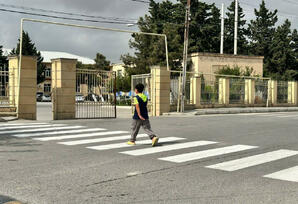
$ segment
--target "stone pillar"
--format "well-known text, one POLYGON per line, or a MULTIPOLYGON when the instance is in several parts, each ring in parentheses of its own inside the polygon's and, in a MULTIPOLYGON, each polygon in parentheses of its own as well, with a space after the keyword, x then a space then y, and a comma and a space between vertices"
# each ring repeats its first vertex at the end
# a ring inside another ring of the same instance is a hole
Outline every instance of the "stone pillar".
POLYGON ((229 103, 229 96, 230 80, 227 78, 219 78, 219 104, 224 105, 228 105, 229 103))
POLYGON ((75 105, 76 83, 76 67, 77 59, 68 59, 60 58, 58 59, 52 59, 52 89, 53 111, 53 120, 74 119, 76 110, 75 105))
POLYGON ((86 84, 80 84, 80 92, 85 98, 88 94, 88 85, 86 84))
POLYGON ((158 116, 162 115, 162 114, 170 111, 170 73, 171 72, 167 71, 166 67, 154 66, 152 67, 151 68, 151 91, 152 111, 152 116, 158 116))
POLYGON ((190 98, 192 102, 195 106, 197 108, 199 108, 201 104, 200 105, 201 97, 201 78, 199 77, 193 77, 192 76, 191 81, 190 88, 191 86, 190 93, 190 98))
POLYGON ((245 104, 253 105, 255 101, 255 80, 251 79, 245 79, 245 104))
POLYGON ((9 82, 10 87, 13 87, 10 93, 11 95, 10 100, 14 100, 17 108, 17 116, 19 119, 32 120, 36 120, 36 103, 37 81, 37 61, 35 57, 27 56, 22 56, 21 63, 20 76, 19 80, 19 72, 18 68, 19 62, 19 56, 15 56, 13 57, 9 57, 9 71, 12 75, 12 81, 9 82))
POLYGON ((289 104, 293 104, 297 105, 297 82, 291 81, 293 82, 288 82, 288 102, 289 104))
POLYGON ((271 105, 276 105, 277 103, 277 81, 273 80, 269 80, 268 83, 268 93, 269 103, 273 104, 271 105))

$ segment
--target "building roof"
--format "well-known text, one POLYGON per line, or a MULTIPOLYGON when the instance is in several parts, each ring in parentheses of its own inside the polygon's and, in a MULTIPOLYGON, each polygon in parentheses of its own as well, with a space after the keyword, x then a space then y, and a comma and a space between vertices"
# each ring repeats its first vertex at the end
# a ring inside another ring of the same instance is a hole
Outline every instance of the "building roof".
MULTIPOLYGON (((65 52, 47 51, 40 51, 42 57, 44 58, 43 62, 46 63, 51 63, 51 59, 63 58, 76 59, 84 64, 95 64, 95 61, 93 59, 76 55, 69 53, 65 52)), ((3 51, 4 55, 8 56, 11 51, 11 49, 9 49, 3 48, 3 51)))
POLYGON ((222 57, 229 58, 237 58, 254 59, 264 59, 264 57, 262 56, 258 56, 242 55, 238 55, 228 54, 212 53, 200 52, 196 52, 198 53, 191 53, 190 56, 193 57, 199 56, 210 57, 219 57, 224 58, 222 57))

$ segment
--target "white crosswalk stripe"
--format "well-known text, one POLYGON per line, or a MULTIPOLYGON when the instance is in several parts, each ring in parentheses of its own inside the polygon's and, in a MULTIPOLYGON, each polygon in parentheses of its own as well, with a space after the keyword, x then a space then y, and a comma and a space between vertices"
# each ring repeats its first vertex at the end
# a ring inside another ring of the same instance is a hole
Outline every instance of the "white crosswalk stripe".
POLYGON ((0 122, 0 127, 16 126, 20 126, 31 125, 45 125, 50 123, 3 123, 1 124, 0 122))
POLYGON ((298 182, 298 166, 297 166, 283 170, 270 174, 264 176, 262 177, 268 178, 280 180, 295 182, 298 182))
MULTIPOLYGON (((20 134, 13 135, 13 136, 20 137, 28 137, 43 136, 47 136, 61 134, 59 135, 64 134, 79 133, 92 132, 99 131, 103 131, 107 129, 99 128, 94 128, 82 129, 82 125, 77 127, 81 127, 81 128, 73 130, 61 131, 44 132, 42 133, 20 134)), ((71 127, 75 127, 77 126, 73 126, 71 127)), ((70 127, 69 129, 71 129, 70 127)))
MULTIPOLYGON (((131 147, 135 147, 133 146, 125 144, 127 143, 121 142, 123 143, 117 143, 105 145, 93 146, 87 147, 85 148, 96 150, 106 150, 122 148, 131 147)), ((183 140, 186 138, 172 137, 167 137, 163 138, 160 138, 159 143, 171 142, 176 141, 183 140)), ((152 143, 152 141, 150 140, 140 140, 142 141, 137 141, 137 146, 140 145, 148 145, 152 143)), ((140 137, 138 134, 138 138, 140 137)), ((147 136, 146 134, 145 136, 147 136)))
POLYGON ((119 153, 126 154, 136 156, 151 154, 162 152, 175 150, 188 148, 200 146, 203 146, 217 143, 218 142, 208 141, 193 141, 195 142, 190 142, 178 144, 163 146, 152 148, 148 148, 135 150, 122 152, 119 153))
MULTIPOLYGON (((57 130, 62 130, 69 129, 82 128, 82 126, 66 126, 59 124, 55 125, 51 126, 53 127, 45 128, 37 128, 33 129, 17 130, 1 131, 0 130, 0 134, 10 134, 21 133, 38 132, 48 131, 57 130)), ((14 135, 14 136, 19 137, 18 135, 14 135)))
POLYGON ((107 132, 92 133, 84 134, 69 135, 65 136, 61 135, 52 137, 33 138, 34 140, 45 141, 61 140, 68 139, 80 138, 87 137, 94 137, 98 136, 113 135, 129 133, 126 131, 109 131, 107 132))
MULTIPOLYGON (((69 146, 85 144, 96 143, 112 141, 121 140, 129 139, 132 136, 130 135, 125 135, 123 136, 118 136, 102 138, 90 139, 80 140, 64 142, 60 142, 57 144, 69 145, 69 146)), ((142 134, 138 135, 138 138, 148 137, 149 136, 145 134, 142 134)))
POLYGON ((170 162, 181 163, 190 161, 197 160, 210 157, 228 154, 252 149, 257 148, 259 148, 257 146, 239 145, 232 145, 234 146, 230 146, 221 148, 217 148, 209 150, 205 150, 201 151, 188 153, 172 156, 167 157, 159 158, 159 160, 169 161, 170 162))
MULTIPOLYGON (((162 137, 159 142, 160 144, 165 143, 163 145, 152 148, 139 145, 150 145, 152 141, 148 139, 138 140, 136 146, 127 145, 126 141, 118 142, 122 140, 128 140, 130 136, 127 131, 107 131, 107 129, 101 128, 89 128, 82 126, 71 126, 64 124, 40 123, 7 123, 3 124, 0 124, 0 135, 7 134, 17 137, 33 137, 32 140, 45 141, 62 141, 56 143, 60 144, 70 146, 109 142, 113 142, 110 144, 106 144, 90 146, 84 148, 100 151, 127 148, 138 148, 127 151, 123 151, 118 153, 134 156, 148 155, 162 152, 166 152, 210 145, 219 143, 215 141, 196 141, 166 145, 167 142, 175 142, 184 140, 187 138, 173 137, 162 137), (89 138, 91 137, 99 137, 97 138, 89 138)), ((298 155, 298 151, 283 149, 273 151, 223 162, 207 166, 205 168, 227 171, 231 172, 272 162, 298 155)), ((158 160, 171 162, 180 163, 229 154, 257 148, 257 146, 243 145, 233 145, 228 147, 215 148, 170 156, 158 158, 158 160)), ((265 178, 294 182, 298 182, 298 165, 290 168, 271 173, 263 176, 265 178)), ((293 115, 263 114, 263 116, 282 118, 296 118, 298 115, 293 115)), ((138 138, 145 138, 149 135, 139 133, 138 138)))
POLYGON ((206 167, 208 168, 217 169, 227 171, 234 171, 254 166, 274 161, 293 156, 298 154, 298 151, 286 150, 276 150, 278 151, 269 152, 262 154, 247 157, 230 161, 217 164, 209 166, 206 167))
POLYGON ((286 115, 284 116, 277 116, 275 117, 282 118, 297 118, 298 116, 298 115, 286 115))
POLYGON ((57 126, 53 124, 45 124, 43 125, 29 125, 15 126, 1 127, 1 130, 7 130, 22 129, 37 128, 53 127, 57 126))

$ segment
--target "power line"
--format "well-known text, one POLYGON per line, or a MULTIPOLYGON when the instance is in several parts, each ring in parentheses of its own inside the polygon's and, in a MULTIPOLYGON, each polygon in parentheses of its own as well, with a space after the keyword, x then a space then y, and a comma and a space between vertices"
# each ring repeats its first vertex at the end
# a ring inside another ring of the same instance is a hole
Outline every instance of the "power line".
POLYGON ((35 11, 39 11, 49 13, 61 14, 65 15, 76 16, 92 18, 104 19, 108 20, 125 21, 135 21, 138 19, 128 19, 116 17, 109 17, 99 16, 91 15, 81 14, 66 12, 51 10, 43 9, 39 8, 35 8, 22 6, 13 5, 9 4, 5 4, 1 3, 0 6, 8 8, 12 8, 26 10, 35 11))
POLYGON ((149 4, 150 2, 151 1, 141 0, 129 0, 135 2, 136 2, 149 4))
POLYGON ((295 4, 298 5, 298 3, 290 0, 285 0, 283 1, 287 2, 291 4, 295 4))
POLYGON ((56 16, 44 14, 33 13, 29 12, 20 11, 5 9, 0 8, 0 11, 14 13, 24 14, 28 15, 39 16, 52 18, 59 19, 69 20, 80 21, 96 23, 101 23, 118 24, 135 24, 137 23, 127 22, 109 21, 103 21, 88 19, 72 18, 68 17, 56 16))
MULTIPOLYGON (((289 17, 298 18, 298 15, 293 14, 278 10, 276 11, 278 11, 277 15, 280 16, 286 17, 287 15, 289 17), (284 15, 280 15, 281 14, 282 14, 284 15), (286 15, 286 16, 282 16, 285 15, 286 15)), ((257 6, 244 2, 241 2, 241 3, 250 7, 254 9, 256 9, 257 6)))

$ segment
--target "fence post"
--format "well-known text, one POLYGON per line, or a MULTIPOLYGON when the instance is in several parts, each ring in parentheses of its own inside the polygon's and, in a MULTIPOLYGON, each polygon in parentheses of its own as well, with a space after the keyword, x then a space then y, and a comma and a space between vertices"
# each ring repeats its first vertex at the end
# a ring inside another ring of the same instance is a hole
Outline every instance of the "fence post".
POLYGON ((219 78, 219 104, 225 105, 229 105, 229 99, 230 93, 229 94, 230 89, 229 91, 230 85, 230 80, 227 78, 219 78))
POLYGON ((158 116, 162 115, 162 114, 170 111, 170 73, 171 72, 167 71, 166 67, 154 66, 152 67, 151 68, 151 75, 152 83, 151 81, 152 89, 151 87, 152 95, 152 115, 154 116, 158 116))
POLYGON ((288 102, 289 104, 293 104, 297 105, 297 82, 291 81, 293 82, 288 82, 288 102))
POLYGON ((277 103, 277 81, 273 80, 269 80, 268 83, 268 93, 269 101, 272 105, 276 105, 277 103))
POLYGON ((58 59, 52 59, 52 89, 53 111, 53 120, 74 119, 76 111, 75 103, 76 83, 76 67, 77 59, 64 59, 60 58, 58 59))
POLYGON ((255 80, 251 79, 245 79, 245 104, 253 105, 255 100, 254 101, 255 97, 255 80))
POLYGON ((20 72, 20 77, 18 72, 19 56, 14 56, 9 58, 9 67, 11 73, 12 71, 14 78, 14 85, 15 89, 13 90, 15 99, 17 110, 17 116, 19 119, 32 120, 36 120, 36 102, 37 80, 37 60, 35 57, 27 56, 22 56, 22 59, 20 72), (20 80, 17 79, 21 77, 20 80))
POLYGON ((195 76, 191 78, 191 84, 190 88, 191 86, 190 93, 190 98, 192 102, 195 106, 195 108, 199 108, 200 107, 201 91, 201 78, 197 76, 195 76))

